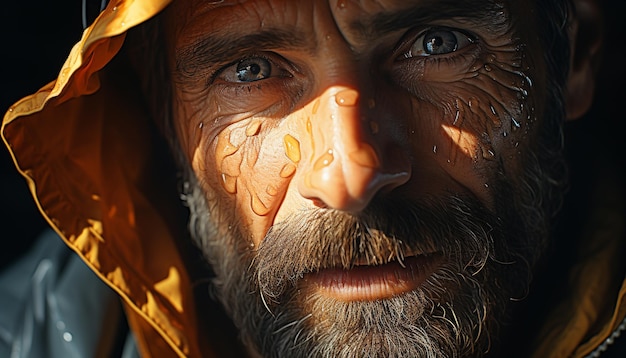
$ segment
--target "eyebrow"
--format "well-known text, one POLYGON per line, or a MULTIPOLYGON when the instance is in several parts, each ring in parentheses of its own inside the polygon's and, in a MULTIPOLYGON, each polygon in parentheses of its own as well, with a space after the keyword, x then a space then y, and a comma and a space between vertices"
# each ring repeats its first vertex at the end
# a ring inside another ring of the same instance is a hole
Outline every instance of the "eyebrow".
POLYGON ((466 22, 471 25, 484 28, 493 33, 502 33, 510 29, 510 20, 508 14, 503 5, 493 0, 480 0, 476 1, 460 0, 437 0, 433 1, 422 1, 418 4, 402 11, 377 14, 368 19, 361 19, 351 24, 352 28, 371 37, 408 28, 421 24, 428 24, 438 20, 453 19, 466 22))
POLYGON ((215 33, 204 36, 181 48, 176 50, 175 56, 176 70, 176 76, 181 80, 195 80, 198 73, 205 73, 217 64, 221 64, 234 61, 238 58, 255 51, 264 51, 277 49, 286 50, 292 50, 306 48, 308 39, 300 30, 293 28, 287 29, 269 29, 241 36, 231 33, 220 34, 215 33))

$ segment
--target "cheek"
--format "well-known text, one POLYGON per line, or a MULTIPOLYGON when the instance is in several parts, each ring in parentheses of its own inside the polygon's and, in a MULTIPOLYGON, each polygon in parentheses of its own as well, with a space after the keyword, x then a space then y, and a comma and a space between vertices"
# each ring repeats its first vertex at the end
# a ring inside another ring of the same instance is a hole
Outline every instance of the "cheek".
POLYGON ((282 202, 288 186, 296 170, 296 165, 299 158, 299 142, 287 134, 281 123, 275 119, 259 117, 251 117, 203 134, 202 138, 193 155, 193 169, 207 192, 216 194, 209 198, 210 206, 220 211, 221 216, 229 216, 237 221, 255 245, 259 243, 271 225, 274 217, 282 202))
POLYGON ((519 164, 522 151, 527 147, 534 131, 535 117, 535 96, 532 81, 527 72, 522 71, 523 65, 518 59, 519 54, 489 52, 475 60, 466 71, 455 78, 446 77, 444 81, 433 73, 410 89, 412 120, 409 124, 409 134, 413 153, 419 157, 418 161, 436 163, 437 170, 441 170, 456 182, 468 189, 484 201, 491 202, 490 183, 506 174, 509 179, 520 172, 519 164))

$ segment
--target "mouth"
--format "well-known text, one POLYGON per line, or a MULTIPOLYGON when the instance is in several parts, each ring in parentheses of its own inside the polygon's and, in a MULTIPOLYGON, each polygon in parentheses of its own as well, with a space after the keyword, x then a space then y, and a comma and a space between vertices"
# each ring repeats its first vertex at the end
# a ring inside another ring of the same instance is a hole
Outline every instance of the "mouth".
POLYGON ((416 289, 427 280, 430 275, 438 268, 442 261, 443 256, 437 253, 406 257, 402 263, 395 261, 380 265, 358 265, 350 269, 330 268, 307 274, 305 278, 304 283, 318 293, 329 298, 347 302, 356 301, 371 301, 390 298, 416 289))

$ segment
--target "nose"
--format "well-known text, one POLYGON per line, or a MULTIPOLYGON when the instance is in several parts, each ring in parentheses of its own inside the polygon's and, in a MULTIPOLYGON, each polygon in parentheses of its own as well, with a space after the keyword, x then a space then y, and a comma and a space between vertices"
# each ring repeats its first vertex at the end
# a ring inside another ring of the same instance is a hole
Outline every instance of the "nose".
POLYGON ((403 154, 384 131, 376 131, 377 126, 373 119, 365 115, 359 92, 351 88, 340 86, 334 86, 325 91, 312 105, 311 115, 306 127, 310 140, 312 154, 306 164, 298 186, 301 195, 323 206, 344 211, 355 212, 363 210, 377 193, 385 188, 390 189, 407 182, 410 176, 410 164, 407 156, 403 154))

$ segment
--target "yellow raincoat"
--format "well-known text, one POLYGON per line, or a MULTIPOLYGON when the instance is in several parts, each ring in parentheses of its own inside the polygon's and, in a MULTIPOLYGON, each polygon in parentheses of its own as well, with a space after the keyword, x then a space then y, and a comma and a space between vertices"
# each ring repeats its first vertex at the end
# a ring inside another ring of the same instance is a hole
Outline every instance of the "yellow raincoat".
MULTIPOLYGON (((117 292, 124 304, 128 321, 143 357, 193 356, 209 357, 218 355, 216 346, 234 338, 215 337, 217 330, 207 333, 198 322, 198 308, 193 296, 192 276, 179 238, 187 239, 172 174, 160 165, 160 156, 165 149, 137 97, 141 91, 122 74, 125 69, 110 63, 123 46, 126 30, 151 18, 167 6, 170 0, 114 0, 84 32, 81 41, 75 45, 55 81, 10 107, 3 120, 2 135, 12 154, 18 170, 26 179, 40 211, 69 247, 75 251, 99 277, 117 292)), ((623 202, 610 201, 608 206, 590 221, 595 229, 600 225, 605 229, 588 234, 598 237, 579 249, 583 257, 571 276, 572 293, 548 321, 535 357, 585 356, 606 339, 626 316, 625 286, 618 292, 609 292, 611 273, 618 259, 614 254, 622 251, 623 219, 609 220, 610 216, 623 209, 623 202), (607 304, 616 308, 605 323, 598 325, 599 307, 607 304)))

